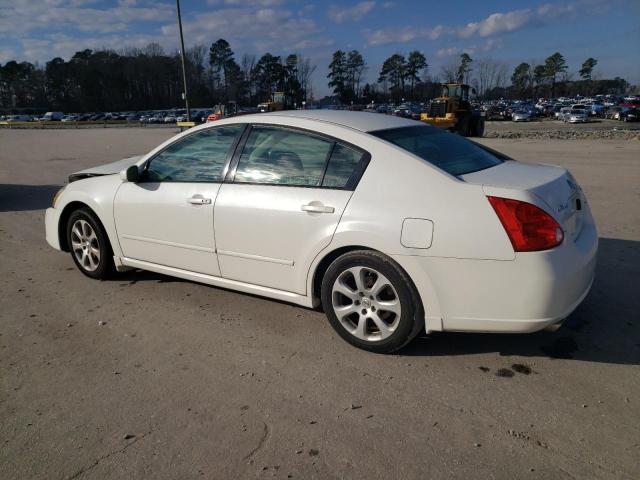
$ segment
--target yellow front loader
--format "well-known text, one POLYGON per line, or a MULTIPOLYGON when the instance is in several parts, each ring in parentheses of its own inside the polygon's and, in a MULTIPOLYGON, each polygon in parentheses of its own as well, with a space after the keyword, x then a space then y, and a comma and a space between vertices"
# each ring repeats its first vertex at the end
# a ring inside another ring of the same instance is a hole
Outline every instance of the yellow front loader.
POLYGON ((464 136, 477 137, 482 137, 484 133, 484 118, 479 111, 477 112, 472 109, 469 101, 469 93, 470 89, 469 85, 458 83, 447 83, 442 85, 442 93, 440 97, 434 99, 429 107, 429 111, 421 114, 420 120, 433 126, 446 129, 460 134, 464 136))

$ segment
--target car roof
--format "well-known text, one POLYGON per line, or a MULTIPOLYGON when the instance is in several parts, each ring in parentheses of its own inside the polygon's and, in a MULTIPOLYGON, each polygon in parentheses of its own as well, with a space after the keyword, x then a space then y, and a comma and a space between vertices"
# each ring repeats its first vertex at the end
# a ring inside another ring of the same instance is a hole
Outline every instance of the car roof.
POLYGON ((330 123, 350 128, 364 132, 369 132, 379 130, 412 126, 425 125, 424 123, 404 118, 371 112, 358 112, 342 110, 293 110, 291 111, 282 111, 243 116, 243 118, 251 117, 250 121, 259 121, 260 118, 271 117, 279 117, 298 118, 330 123))

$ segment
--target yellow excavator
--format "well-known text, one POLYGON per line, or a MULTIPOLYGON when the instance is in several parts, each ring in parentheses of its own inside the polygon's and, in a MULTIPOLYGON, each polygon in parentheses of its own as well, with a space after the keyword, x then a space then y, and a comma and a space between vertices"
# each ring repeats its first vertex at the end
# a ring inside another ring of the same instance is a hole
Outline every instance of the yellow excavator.
POLYGON ((446 83, 442 85, 442 91, 441 96, 434 99, 429 107, 429 111, 421 114, 420 120, 436 127, 450 130, 464 136, 473 137, 483 137, 485 125, 485 120, 481 113, 472 109, 469 100, 470 89, 475 94, 475 90, 468 85, 460 83, 446 83))

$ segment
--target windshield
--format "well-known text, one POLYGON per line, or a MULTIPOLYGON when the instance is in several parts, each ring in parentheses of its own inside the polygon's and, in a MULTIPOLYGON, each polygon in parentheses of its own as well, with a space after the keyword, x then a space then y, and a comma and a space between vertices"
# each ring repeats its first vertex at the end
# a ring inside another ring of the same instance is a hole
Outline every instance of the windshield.
POLYGON ((461 136, 452 133, 427 126, 414 126, 369 132, 370 134, 394 144, 434 165, 452 175, 457 176, 489 168, 502 163, 502 159, 461 136))

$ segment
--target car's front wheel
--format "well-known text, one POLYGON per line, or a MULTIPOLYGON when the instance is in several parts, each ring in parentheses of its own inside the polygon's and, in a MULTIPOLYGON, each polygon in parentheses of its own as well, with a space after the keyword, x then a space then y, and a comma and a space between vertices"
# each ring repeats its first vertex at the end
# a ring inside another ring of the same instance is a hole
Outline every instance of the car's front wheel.
POLYGON ((412 281, 396 262, 379 252, 364 250, 347 253, 337 258, 329 267, 323 278, 321 295, 323 308, 331 324, 338 334, 348 342, 360 348, 379 353, 391 353, 401 348, 411 341, 424 326, 424 315, 420 300, 412 281))
POLYGON ((99 279, 108 278, 115 270, 113 259, 113 255, 106 232, 97 218, 91 210, 83 208, 75 211, 70 215, 67 224, 67 241, 71 255, 76 265, 82 273, 92 278, 99 279))

